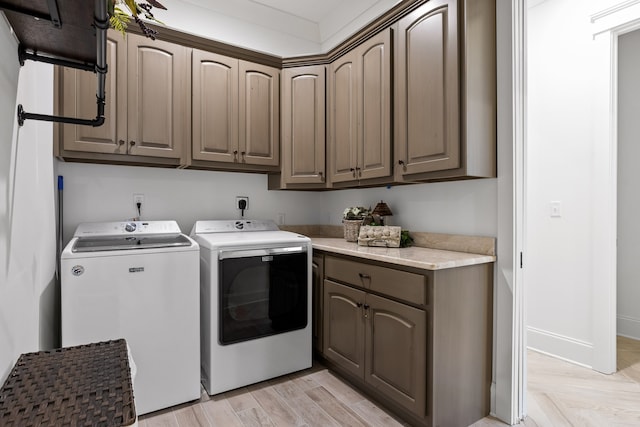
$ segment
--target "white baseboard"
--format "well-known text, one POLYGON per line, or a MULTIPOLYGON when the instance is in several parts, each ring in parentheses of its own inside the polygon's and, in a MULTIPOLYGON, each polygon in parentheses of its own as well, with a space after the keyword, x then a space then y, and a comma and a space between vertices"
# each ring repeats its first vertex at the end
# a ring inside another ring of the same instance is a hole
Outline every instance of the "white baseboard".
POLYGON ((576 364, 590 368, 592 367, 593 344, 558 334, 532 327, 527 327, 527 348, 576 364))
POLYGON ((621 335, 630 338, 640 340, 640 319, 628 316, 618 315, 617 318, 617 335, 621 335))

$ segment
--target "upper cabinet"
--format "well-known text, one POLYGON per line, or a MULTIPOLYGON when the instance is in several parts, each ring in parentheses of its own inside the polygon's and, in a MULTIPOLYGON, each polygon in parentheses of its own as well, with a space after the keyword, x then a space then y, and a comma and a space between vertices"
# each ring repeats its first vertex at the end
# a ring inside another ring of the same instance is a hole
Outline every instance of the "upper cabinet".
MULTIPOLYGON (((126 40, 118 33, 108 32, 105 125, 98 127, 56 124, 56 154, 59 158, 93 162, 138 164, 269 173, 269 189, 332 189, 389 184, 496 177, 496 59, 495 0, 419 0, 394 8, 327 54, 284 59, 164 29, 161 40, 152 41, 136 34, 128 34, 126 40)), ((95 79, 92 73, 56 66, 55 113, 71 117, 84 117, 95 108, 95 79)))
POLYGON ((395 73, 395 180, 401 182, 488 177, 496 177, 496 97, 495 2, 479 0, 431 0, 404 17, 396 24, 397 30, 395 73))
POLYGON ((127 97, 128 154, 159 157, 182 158, 185 151, 184 142, 190 140, 190 113, 189 90, 191 85, 188 58, 190 49, 174 44, 131 34, 128 38, 127 97))
MULTIPOLYGON (((184 141, 190 139, 190 118, 188 58, 189 48, 132 34, 127 35, 126 41, 119 33, 109 31, 107 46, 107 58, 109 69, 106 82, 105 124, 99 127, 80 126, 67 124, 57 126, 59 132, 55 155, 66 158, 119 163, 148 163, 177 166, 186 164, 187 159, 184 141)), ((80 117, 93 110, 95 101, 95 78, 91 73, 58 67, 56 73, 58 83, 56 108, 62 115, 80 117)))
POLYGON ((192 108, 193 116, 192 165, 199 167, 216 167, 238 169, 271 170, 279 165, 279 148, 280 144, 279 121, 279 70, 274 68, 204 51, 194 49, 192 57, 192 108))
POLYGON ((315 66, 305 66, 283 69, 282 74, 281 105, 281 154, 282 162, 280 174, 274 174, 269 177, 269 189, 286 188, 302 189, 325 188, 325 76, 325 66, 320 64, 315 66))
POLYGON ((192 159, 233 163, 239 161, 238 138, 238 59, 194 49, 192 55, 192 159))
POLYGON ((328 87, 328 134, 329 178, 332 185, 356 185, 362 181, 372 183, 372 180, 382 178, 390 181, 391 171, 391 102, 391 72, 392 56, 391 29, 387 29, 371 38, 355 49, 335 60, 330 67, 328 87))

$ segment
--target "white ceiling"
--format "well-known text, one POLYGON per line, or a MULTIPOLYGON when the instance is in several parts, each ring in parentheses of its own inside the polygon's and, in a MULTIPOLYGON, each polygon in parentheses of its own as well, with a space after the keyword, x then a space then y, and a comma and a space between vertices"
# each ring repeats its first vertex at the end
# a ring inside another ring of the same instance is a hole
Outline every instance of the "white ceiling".
MULTIPOLYGON (((334 11, 340 9, 344 9, 344 3, 357 3, 357 8, 351 10, 351 13, 363 12, 377 2, 377 0, 279 0, 249 0, 255 3, 261 4, 287 14, 305 19, 312 22, 319 24, 334 11)), ((351 19, 356 18, 353 15, 351 19)))
POLYGON ((173 0, 179 3, 180 1, 194 5, 214 13, 234 18, 248 23, 295 36, 321 45, 334 44, 343 40, 336 40, 344 37, 345 33, 357 31, 361 27, 389 9, 401 0, 231 0, 173 0))

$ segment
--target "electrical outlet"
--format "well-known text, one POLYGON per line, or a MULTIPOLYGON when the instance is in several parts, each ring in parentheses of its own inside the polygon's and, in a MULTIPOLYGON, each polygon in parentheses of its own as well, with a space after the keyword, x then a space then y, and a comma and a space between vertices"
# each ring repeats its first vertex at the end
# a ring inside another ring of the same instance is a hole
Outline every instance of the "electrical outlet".
POLYGON ((237 196, 236 199, 236 209, 241 210, 248 210, 249 208, 249 198, 246 196, 237 196), (244 202, 244 207, 243 205, 244 202))
POLYGON ((144 195, 142 194, 133 194, 133 205, 135 213, 135 217, 141 217, 142 215, 142 211, 144 204, 144 195), (139 203, 139 208, 138 206, 139 203))

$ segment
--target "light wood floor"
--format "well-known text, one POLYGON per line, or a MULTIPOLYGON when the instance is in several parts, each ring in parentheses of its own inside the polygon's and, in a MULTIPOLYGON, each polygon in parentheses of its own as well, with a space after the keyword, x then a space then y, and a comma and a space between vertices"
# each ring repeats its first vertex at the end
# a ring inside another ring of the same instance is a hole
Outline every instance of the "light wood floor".
MULTIPOLYGON (((389 414, 356 391, 321 365, 317 364, 311 369, 215 396, 208 397, 205 392, 199 401, 143 416, 139 419, 139 427, 260 426, 377 426, 381 427, 406 425, 389 414)), ((521 424, 527 427, 568 426, 602 427, 623 426, 640 426, 640 342, 618 336, 618 372, 613 375, 605 375, 532 351, 528 351, 528 416, 521 424)), ((507 425, 490 417, 476 422, 473 427, 503 426, 507 425)))

